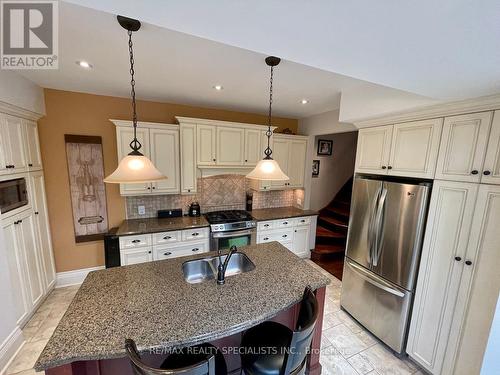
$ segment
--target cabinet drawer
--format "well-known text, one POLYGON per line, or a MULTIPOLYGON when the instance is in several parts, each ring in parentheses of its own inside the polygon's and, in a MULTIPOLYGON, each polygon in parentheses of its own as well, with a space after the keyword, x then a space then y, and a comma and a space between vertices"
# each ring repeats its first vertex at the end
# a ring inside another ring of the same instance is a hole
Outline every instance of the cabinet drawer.
POLYGON ((149 235, 144 235, 124 236, 120 237, 119 241, 120 245, 120 249, 125 249, 142 247, 151 245, 151 235, 147 234, 149 235))
POLYGON ((146 247, 144 248, 140 248, 120 249, 120 260, 121 266, 125 266, 135 264, 143 263, 152 261, 152 251, 150 247, 146 247))
POLYGON ((295 220, 293 219, 281 219, 275 221, 276 223, 276 227, 279 228, 290 228, 294 226, 295 222, 295 220))
POLYGON ((274 221, 264 221, 262 222, 258 222, 257 227, 259 232, 260 231, 274 229, 276 228, 276 222, 274 221))
POLYGON ((188 245, 172 246, 158 246, 154 248, 154 260, 161 260, 179 257, 203 253, 208 251, 208 245, 206 241, 205 242, 193 243, 188 245))
POLYGON ((284 230, 269 232, 270 233, 265 232, 265 233, 258 234, 257 242, 260 243, 266 243, 275 241, 282 242, 287 242, 292 241, 293 237, 293 230, 291 229, 286 229, 288 230, 284 230))
POLYGON ((310 225, 311 221, 311 217, 298 217, 300 218, 296 218, 295 221, 296 226, 305 226, 310 225))
POLYGON ((157 245, 171 243, 175 243, 181 241, 182 236, 181 235, 181 231, 168 231, 170 232, 165 232, 157 233, 153 235, 153 244, 157 245))
POLYGON ((194 240, 204 239, 208 238, 209 230, 208 228, 197 228, 193 229, 187 230, 182 231, 182 239, 183 241, 194 240))

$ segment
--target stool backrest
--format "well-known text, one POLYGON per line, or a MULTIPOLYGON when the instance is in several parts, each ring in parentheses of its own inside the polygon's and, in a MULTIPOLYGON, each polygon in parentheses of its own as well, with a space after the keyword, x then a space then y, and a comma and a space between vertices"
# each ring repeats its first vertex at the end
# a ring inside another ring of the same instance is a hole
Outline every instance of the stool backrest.
POLYGON ((292 335, 289 352, 285 357, 284 367, 282 370, 282 374, 289 374, 296 369, 303 365, 308 353, 310 347, 314 332, 315 325, 318 317, 318 303, 315 295, 309 285, 305 289, 296 325, 292 335))
POLYGON ((213 355, 203 361, 191 366, 177 369, 168 369, 154 368, 149 366, 142 361, 134 341, 130 339, 126 339, 125 344, 125 348, 135 374, 138 375, 215 375, 215 359, 213 355))

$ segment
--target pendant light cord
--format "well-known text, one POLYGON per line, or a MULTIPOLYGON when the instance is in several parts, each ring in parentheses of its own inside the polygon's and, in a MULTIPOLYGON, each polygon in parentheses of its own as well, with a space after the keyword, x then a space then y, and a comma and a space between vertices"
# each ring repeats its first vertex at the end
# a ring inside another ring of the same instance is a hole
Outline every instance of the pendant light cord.
POLYGON ((128 41, 130 61, 131 89, 133 116, 132 120, 133 122, 133 133, 134 137, 130 144, 133 151, 128 155, 139 155, 137 154, 143 155, 138 151, 142 146, 140 142, 138 141, 137 136, 137 118, 136 105, 135 82, 134 57, 133 52, 132 31, 128 30, 129 41, 128 41))
POLYGON ((274 66, 271 66, 270 79, 270 88, 269 101, 268 122, 268 130, 266 131, 267 141, 267 147, 265 151, 264 152, 266 156, 265 159, 270 160, 268 159, 272 159, 271 154, 272 156, 272 151, 270 147, 270 139, 272 135, 271 125, 272 113, 273 90, 273 76, 274 66))

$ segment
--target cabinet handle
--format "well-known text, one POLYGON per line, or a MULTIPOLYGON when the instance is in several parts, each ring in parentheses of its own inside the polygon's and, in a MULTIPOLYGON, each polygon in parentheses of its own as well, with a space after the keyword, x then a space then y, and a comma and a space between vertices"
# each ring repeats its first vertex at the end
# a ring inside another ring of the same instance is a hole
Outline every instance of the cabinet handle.
POLYGON ((171 236, 166 236, 162 239, 167 240, 168 240, 172 238, 171 236))
POLYGON ((37 211, 35 211, 34 214, 37 215, 40 213, 37 211))
POLYGON ((197 236, 200 234, 197 232, 193 233, 192 232, 192 236, 197 236))
POLYGON ((265 224, 264 227, 269 227, 269 224, 265 224))
POLYGON ((486 170, 482 173, 487 176, 491 174, 492 173, 488 170, 486 170))
POLYGON ((192 251, 194 252, 199 251, 199 248, 193 248, 192 251))
POLYGON ((262 239, 265 241, 270 240, 268 239, 270 238, 266 237, 262 239))
POLYGON ((387 167, 389 170, 393 168, 392 166, 389 166, 387 167))
POLYGON ((164 255, 167 256, 171 255, 173 253, 169 252, 165 252, 164 255))
POLYGON ((469 266, 472 265, 472 261, 468 260, 464 262, 466 263, 465 264, 469 266))
POLYGON ((130 242, 135 243, 139 243, 142 241, 140 240, 133 240, 130 242))
POLYGON ((471 173, 473 175, 477 175, 479 173, 478 170, 472 170, 471 173))
POLYGON ((29 167, 33 167, 33 164, 31 163, 28 164, 29 167))
POLYGON ((305 223, 305 219, 303 219, 299 222, 304 223, 305 223))
POLYGON ((461 261, 462 258, 458 256, 457 255, 454 259, 457 261, 461 261))
POLYGON ((384 169, 388 168, 384 165, 380 168, 384 169))
POLYGON ((286 221, 282 223, 284 224, 282 225, 288 225, 288 222, 286 221))
POLYGON ((283 238, 286 238, 287 237, 286 233, 285 235, 282 235, 283 238))

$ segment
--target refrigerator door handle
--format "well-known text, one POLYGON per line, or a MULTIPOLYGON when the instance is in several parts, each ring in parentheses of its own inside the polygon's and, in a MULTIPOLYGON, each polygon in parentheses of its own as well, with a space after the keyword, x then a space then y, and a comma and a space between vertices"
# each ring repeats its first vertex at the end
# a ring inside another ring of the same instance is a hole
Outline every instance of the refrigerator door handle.
POLYGON ((396 289, 391 285, 385 281, 377 277, 370 273, 362 267, 358 265, 353 263, 346 258, 346 262, 349 267, 362 278, 366 281, 378 288, 383 290, 398 297, 403 298, 406 296, 403 292, 396 289))
POLYGON ((380 237, 382 234, 382 226, 385 208, 385 203, 387 195, 388 190, 384 187, 382 187, 380 195, 378 199, 376 214, 375 219, 375 244, 373 248, 373 253, 372 262, 373 266, 377 266, 380 256, 381 248, 381 244, 380 237))
POLYGON ((367 240, 368 238, 369 260, 369 264, 373 267, 374 255, 374 238, 376 227, 376 217, 377 209, 381 191, 383 186, 381 185, 375 196, 375 198, 372 204, 371 209, 369 221, 368 232, 367 240))

